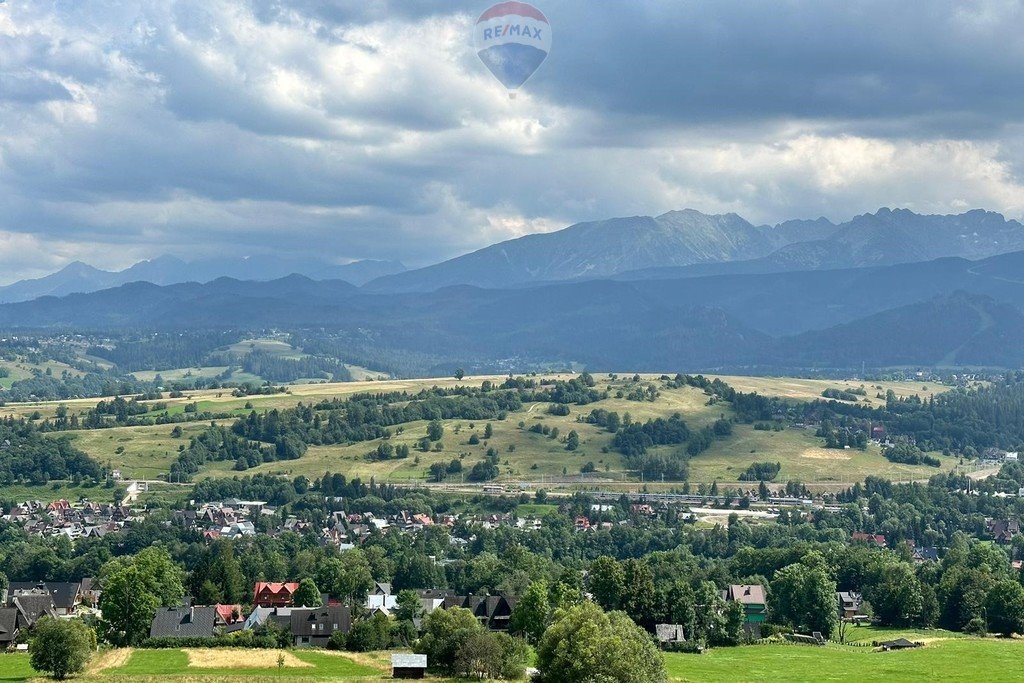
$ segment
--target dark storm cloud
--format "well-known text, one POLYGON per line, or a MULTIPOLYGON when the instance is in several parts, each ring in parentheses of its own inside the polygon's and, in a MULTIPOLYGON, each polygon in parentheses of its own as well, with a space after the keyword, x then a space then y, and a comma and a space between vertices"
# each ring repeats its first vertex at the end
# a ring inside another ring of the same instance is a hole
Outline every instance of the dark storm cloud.
POLYGON ((584 103, 593 109, 675 123, 762 121, 769 118, 841 121, 848 129, 880 133, 960 135, 974 131, 992 132, 1024 115, 1024 10, 1019 2, 890 2, 885 0, 796 2, 721 0, 714 2, 649 2, 602 4, 603 12, 571 2, 556 2, 546 10, 555 27, 556 45, 543 77, 532 85, 559 102, 584 103))

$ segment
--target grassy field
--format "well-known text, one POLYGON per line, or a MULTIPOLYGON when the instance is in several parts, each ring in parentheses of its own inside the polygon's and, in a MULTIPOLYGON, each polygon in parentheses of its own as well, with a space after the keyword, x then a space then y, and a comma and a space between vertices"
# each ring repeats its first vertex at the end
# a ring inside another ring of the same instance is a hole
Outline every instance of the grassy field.
MULTIPOLYGON (((94 486, 77 486, 64 482, 53 482, 43 485, 16 485, 0 487, 0 496, 3 500, 20 501, 37 500, 45 502, 62 499, 77 501, 83 498, 97 502, 114 502, 114 499, 121 487, 108 488, 102 484, 94 486)), ((138 506, 153 502, 168 504, 176 502, 187 495, 190 489, 187 485, 157 483, 149 485, 149 491, 141 493, 137 501, 131 504, 138 506)))
POLYGON ((76 446, 104 465, 109 463, 120 470, 125 478, 154 480, 168 472, 171 463, 176 460, 179 445, 188 445, 190 437, 199 434, 208 427, 208 423, 184 423, 180 425, 183 435, 179 438, 171 438, 172 425, 163 425, 148 427, 131 427, 71 432, 70 437, 76 446))
MULTIPOLYGON (((592 461, 597 471, 589 479, 617 483, 629 478, 621 456, 611 449, 612 435, 599 427, 578 421, 596 407, 614 411, 641 421, 680 412, 691 428, 698 429, 729 413, 728 407, 706 405, 707 397, 698 389, 687 387, 661 390, 655 403, 612 398, 584 406, 571 406, 567 417, 547 414, 548 404, 530 404, 504 421, 492 422, 493 438, 483 441, 484 424, 461 420, 446 421, 441 452, 417 452, 414 444, 426 435, 426 422, 404 424, 402 433, 391 437, 390 444, 407 444, 413 452, 409 458, 373 462, 365 456, 379 445, 377 441, 348 445, 314 446, 301 460, 263 464, 255 472, 314 477, 328 471, 384 481, 424 480, 431 464, 460 458, 466 471, 492 447, 500 453, 501 481, 578 483, 581 466, 592 461), (529 431, 529 426, 539 423, 560 430, 558 440, 529 431), (573 429, 582 438, 579 450, 567 452, 562 439, 573 429), (468 444, 473 432, 481 439, 479 445, 468 444)), ((750 463, 764 461, 780 462, 783 466, 777 481, 795 480, 834 486, 848 485, 873 473, 897 480, 923 479, 937 472, 934 468, 893 464, 883 458, 877 445, 865 450, 826 450, 812 430, 789 428, 782 432, 758 431, 747 425, 736 425, 733 437, 716 442, 709 450, 690 460, 692 483, 734 483, 750 463)), ((755 378, 748 389, 791 398, 795 390, 788 380, 781 381, 774 390, 772 381, 755 378)), ((295 387, 291 396, 268 397, 271 404, 292 403, 336 385, 321 385, 317 387, 295 387)), ((799 380, 804 399, 819 395, 822 389, 843 383, 799 380)), ((634 386, 627 382, 599 378, 599 386, 609 388, 614 398, 617 390, 634 386)), ((234 474, 231 463, 221 463, 206 471, 204 477, 234 474)), ((906 396, 912 389, 908 384, 882 385, 906 396)), ((944 457, 942 470, 952 468, 956 459, 944 457)), ((382 390, 405 383, 374 383, 382 390)), ((210 405, 231 405, 210 400, 210 405)))
POLYGON ((861 400, 866 404, 874 406, 884 405, 886 400, 877 398, 877 394, 885 395, 890 389, 899 397, 918 395, 925 398, 947 391, 950 387, 924 382, 873 382, 789 378, 734 376, 721 376, 721 380, 729 384, 739 391, 750 393, 755 392, 765 395, 798 400, 811 400, 821 397, 823 390, 831 388, 849 390, 863 388, 868 395, 861 400))
MULTIPOLYGON (((920 479, 938 472, 935 468, 904 465, 890 462, 883 457, 878 446, 870 443, 866 451, 853 449, 841 450, 823 448, 821 439, 815 438, 813 430, 789 428, 781 432, 758 431, 747 425, 736 425, 732 439, 717 442, 707 451, 691 460, 691 480, 699 481, 735 482, 748 465, 754 462, 780 462, 782 467, 776 481, 796 480, 826 484, 848 484, 862 480, 868 474, 882 476, 894 481, 920 479)), ((935 454, 942 462, 942 471, 952 468, 958 459, 935 454)))
MULTIPOLYGON (((283 359, 294 360, 305 358, 308 354, 303 353, 301 349, 296 349, 282 339, 265 338, 244 340, 226 347, 220 350, 240 357, 256 351, 283 359)), ((153 381, 158 375, 165 380, 172 381, 193 378, 216 378, 227 370, 229 366, 201 366, 201 367, 169 369, 158 371, 138 371, 131 374, 141 381, 153 381)), ((386 373, 374 371, 358 366, 346 364, 353 380, 362 381, 388 378, 386 373)), ((229 382, 249 382, 259 384, 265 380, 261 377, 237 369, 229 376, 229 382)), ((299 379, 296 383, 306 383, 312 380, 299 379)))
POLYGON ((0 388, 8 388, 16 381, 27 379, 33 376, 33 371, 44 373, 49 369, 52 375, 59 378, 65 372, 72 376, 81 376, 80 372, 68 365, 57 361, 47 361, 36 365, 25 360, 9 361, 0 359, 0 367, 5 368, 9 373, 8 377, 0 378, 0 388))
MULTIPOLYGON (((231 649, 203 650, 113 650, 95 656, 84 674, 75 679, 86 681, 106 681, 139 682, 170 678, 181 681, 205 680, 210 681, 327 681, 376 682, 390 679, 388 653, 364 655, 318 651, 235 650, 231 649), (284 666, 278 667, 278 655, 283 655, 284 666)), ((0 683, 33 680, 46 680, 31 668, 28 656, 23 654, 0 655, 0 683)))
MULTIPOLYGON (((876 652, 870 646, 834 645, 819 647, 778 643, 731 648, 717 648, 700 655, 666 653, 665 662, 670 681, 681 683, 801 683, 809 681, 856 681, 887 683, 891 681, 1021 681, 1020 667, 1024 657, 1024 641, 970 638, 939 631, 886 631, 864 628, 852 629, 867 641, 903 637, 926 643, 919 649, 891 652, 876 652)), ((284 667, 277 667, 279 651, 241 650, 114 650, 96 656, 79 680, 140 683, 169 678, 180 681, 360 681, 366 683, 391 680, 388 669, 389 653, 358 655, 317 651, 284 651, 284 667)), ((31 668, 27 654, 0 654, 0 683, 42 680, 31 668)))
POLYGON ((26 654, 2 654, 0 657, 0 683, 18 682, 30 679, 37 675, 30 665, 29 656, 26 654))
POLYGON ((232 650, 217 652, 197 650, 141 650, 133 653, 124 665, 106 670, 108 676, 139 678, 154 676, 203 676, 223 680, 233 678, 257 678, 296 680, 330 680, 367 681, 380 679, 383 672, 379 667, 370 666, 346 655, 316 651, 254 651, 232 650), (285 654, 285 666, 279 667, 276 662, 279 654, 285 654))
POLYGON ((228 366, 206 366, 202 367, 180 368, 157 371, 138 371, 130 373, 136 378, 142 381, 153 381, 158 375, 168 381, 173 381, 194 378, 214 378, 221 374, 228 369, 228 366))
MULTIPOLYGON (((389 440, 393 445, 406 444, 413 451, 409 458, 374 462, 366 456, 380 444, 379 440, 348 445, 313 446, 300 460, 265 464, 247 472, 316 477, 327 471, 381 481, 425 481, 430 464, 460 459, 466 471, 493 447, 500 453, 501 480, 579 485, 581 467, 592 462, 596 471, 586 478, 591 484, 610 485, 633 480, 620 455, 611 448, 612 433, 582 421, 595 407, 615 411, 639 421, 680 413, 692 429, 700 428, 729 413, 727 405, 708 406, 704 392, 691 387, 667 389, 652 375, 643 377, 642 384, 653 382, 661 387, 657 401, 633 401, 615 397, 618 390, 627 393, 636 386, 630 379, 597 377, 599 388, 608 389, 612 398, 584 406, 571 405, 569 416, 548 415, 548 404, 529 404, 503 421, 494 421, 492 439, 483 440, 484 424, 461 420, 447 420, 441 451, 419 452, 414 446, 426 433, 426 422, 405 423, 389 440), (564 439, 572 429, 580 435, 581 447, 572 453, 565 449, 564 439), (537 423, 559 431, 558 440, 528 430, 537 423), (479 444, 468 443, 473 432, 481 439, 479 444)), ((889 464, 874 445, 865 450, 825 450, 813 431, 790 427, 780 432, 754 430, 750 425, 736 425, 733 436, 717 442, 708 450, 690 461, 692 483, 734 483, 751 462, 776 461, 783 465, 777 481, 797 480, 827 488, 844 486, 874 473, 897 480, 924 479, 936 472, 935 468, 889 464)), ((477 385, 484 380, 501 381, 501 376, 463 379, 393 380, 294 385, 282 394, 236 398, 224 390, 195 391, 176 399, 164 399, 167 409, 150 415, 182 413, 187 403, 197 402, 198 410, 240 416, 254 410, 282 409, 362 392, 416 391, 434 386, 477 385)), ((125 428, 75 433, 76 444, 101 462, 120 468, 126 476, 154 479, 169 468, 179 446, 205 427, 205 423, 184 424, 185 438, 170 439, 171 426, 125 428)), ((860 384, 818 380, 730 377, 724 379, 739 389, 796 400, 816 398, 824 388, 856 388, 860 384)), ((900 395, 934 395, 947 387, 910 383, 881 383, 866 387, 869 397, 891 390, 900 395)), ((0 414, 25 416, 37 411, 44 416, 54 415, 58 402, 35 404, 16 404, 0 409, 0 414)), ((198 477, 236 476, 231 462, 210 465, 198 477)), ((82 412, 97 402, 93 399, 64 402, 73 411, 82 412)), ((954 466, 954 458, 942 458, 944 470, 954 466)))
POLYGON ((821 647, 787 644, 776 644, 716 649, 701 655, 667 654, 666 663, 670 681, 693 683, 801 683, 809 681, 855 681, 867 683, 897 681, 1006 681, 1021 680, 1021 663, 1024 659, 1024 642, 993 639, 974 639, 960 638, 930 642, 920 649, 890 652, 874 652, 872 648, 831 645, 821 647))

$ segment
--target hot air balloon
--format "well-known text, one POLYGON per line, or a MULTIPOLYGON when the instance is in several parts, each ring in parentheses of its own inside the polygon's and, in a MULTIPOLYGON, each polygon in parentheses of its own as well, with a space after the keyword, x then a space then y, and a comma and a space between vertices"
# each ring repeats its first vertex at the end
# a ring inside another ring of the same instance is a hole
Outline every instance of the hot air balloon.
POLYGON ((551 43, 551 29, 546 17, 542 12, 531 5, 521 2, 501 2, 491 7, 481 14, 474 27, 474 42, 478 56, 496 78, 508 89, 510 97, 514 98, 517 90, 531 77, 548 55, 551 43))

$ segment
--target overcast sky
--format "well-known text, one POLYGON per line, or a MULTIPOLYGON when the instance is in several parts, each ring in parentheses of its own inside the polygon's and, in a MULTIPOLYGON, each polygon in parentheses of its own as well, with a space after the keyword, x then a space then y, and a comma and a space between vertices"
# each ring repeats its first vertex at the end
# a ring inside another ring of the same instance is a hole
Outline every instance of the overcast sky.
POLYGON ((582 220, 692 208, 711 213, 735 212, 756 223, 823 216, 839 221, 887 205, 940 214, 985 207, 1019 219, 1024 212, 1024 8, 1018 1, 625 0, 536 0, 553 25, 550 57, 513 101, 473 53, 471 26, 489 3, 437 0, 0 0, 0 282, 44 274, 77 258, 101 267, 123 267, 146 257, 294 252, 342 262, 364 258, 399 259, 413 267, 531 232, 548 231, 582 220))

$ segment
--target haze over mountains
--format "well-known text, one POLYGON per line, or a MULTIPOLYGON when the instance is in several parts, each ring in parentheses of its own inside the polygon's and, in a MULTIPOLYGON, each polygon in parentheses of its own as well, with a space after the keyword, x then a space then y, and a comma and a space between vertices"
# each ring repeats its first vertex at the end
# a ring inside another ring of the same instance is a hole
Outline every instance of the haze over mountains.
MULTIPOLYGON (((902 366, 1024 367, 1024 225, 978 210, 955 216, 921 216, 908 211, 884 209, 837 226, 825 220, 791 221, 772 227, 754 226, 735 215, 708 216, 692 211, 580 224, 558 232, 509 241, 424 269, 386 274, 358 287, 376 270, 398 270, 401 264, 373 262, 271 279, 292 263, 243 260, 187 266, 192 274, 235 268, 242 276, 161 284, 181 275, 181 263, 162 258, 113 275, 78 267, 64 275, 97 285, 106 277, 131 278, 143 274, 157 282, 132 282, 100 291, 0 305, 0 328, 68 328, 94 331, 236 329, 310 330, 343 342, 340 349, 372 350, 374 357, 416 357, 415 373, 430 374, 460 365, 479 370, 583 364, 594 370, 704 371, 722 369, 761 371, 902 366)), ((69 287, 52 275, 48 287, 69 287)))
MULTIPOLYGON (((379 294, 337 280, 317 281, 295 275, 266 283, 222 278, 206 284, 190 283, 162 286, 137 282, 104 291, 0 306, 0 327, 65 328, 92 330, 315 329, 342 335, 353 348, 370 348, 383 353, 413 353, 438 359, 438 363, 492 369, 500 358, 526 363, 582 363, 593 369, 686 370, 808 368, 959 365, 1017 367, 1024 364, 1024 251, 977 261, 949 257, 923 263, 841 270, 623 281, 599 280, 548 284, 532 288, 492 289, 459 286, 423 293, 379 294)), ((424 366, 423 375, 438 371, 424 366)))
POLYGON ((882 209, 837 225, 824 218, 787 221, 774 226, 756 226, 734 214, 709 215, 690 209, 670 212, 657 217, 642 216, 576 224, 556 232, 530 235, 501 243, 414 271, 395 261, 359 261, 344 265, 288 256, 255 256, 185 262, 169 255, 141 262, 123 271, 109 272, 76 262, 47 277, 23 281, 0 288, 0 303, 26 301, 42 296, 93 292, 138 280, 162 285, 186 282, 208 282, 220 277, 266 281, 297 273, 316 280, 340 279, 375 292, 424 292, 458 284, 494 288, 526 286, 549 282, 605 278, 632 279, 691 277, 716 274, 763 273, 833 269, 918 262, 949 256, 977 259, 1024 249, 1024 225, 995 213, 977 210, 958 215, 920 215, 904 209, 882 209))
POLYGON ((315 260, 274 256, 260 256, 201 260, 189 262, 170 256, 164 256, 140 262, 122 271, 104 271, 80 262, 73 262, 56 273, 40 278, 20 281, 0 288, 0 303, 28 301, 43 296, 63 296, 68 294, 93 292, 132 282, 148 282, 161 285, 189 282, 208 282, 221 277, 230 277, 242 280, 271 280, 297 273, 319 280, 340 279, 356 285, 361 285, 378 277, 404 271, 406 267, 399 262, 366 260, 340 265, 315 260))

